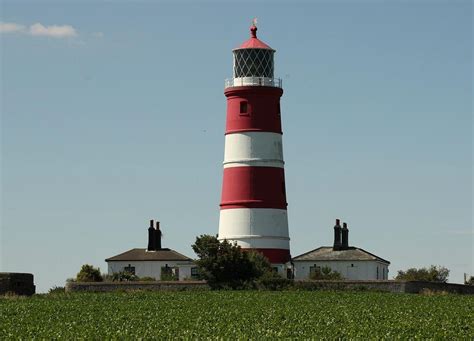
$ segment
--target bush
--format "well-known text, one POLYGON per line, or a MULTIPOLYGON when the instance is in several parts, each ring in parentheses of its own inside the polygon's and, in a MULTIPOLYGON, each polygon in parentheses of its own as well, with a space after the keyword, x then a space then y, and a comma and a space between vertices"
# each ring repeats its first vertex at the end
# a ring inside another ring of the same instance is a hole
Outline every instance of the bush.
POLYGON ((137 280, 142 281, 155 281, 157 280, 153 277, 145 276, 146 277, 141 277, 137 280))
POLYGON ((258 252, 251 250, 253 251, 246 251, 248 257, 253 266, 254 276, 257 278, 265 279, 269 279, 282 278, 279 274, 273 270, 270 263, 266 257, 262 253, 258 252))
POLYGON ((163 281, 176 281, 179 279, 174 274, 170 272, 166 272, 162 271, 160 275, 160 280, 163 281))
POLYGON ((134 274, 130 273, 131 272, 121 271, 123 272, 118 272, 113 274, 112 277, 112 281, 120 281, 118 282, 127 281, 136 281, 140 278, 134 274))
POLYGON ((427 288, 423 288, 419 293, 420 295, 425 296, 444 296, 450 294, 446 291, 442 290, 434 290, 427 288))
POLYGON ((446 267, 432 265, 428 268, 422 268, 418 269, 414 268, 410 268, 405 271, 399 270, 395 278, 396 280, 415 281, 420 281, 437 282, 446 283, 450 272, 446 267))
POLYGON ((104 282, 111 282, 115 281, 113 279, 113 274, 103 273, 102 276, 104 282))
POLYGON ((255 288, 262 290, 269 290, 273 291, 286 290, 293 286, 294 281, 286 278, 281 277, 280 275, 275 272, 271 271, 267 271, 255 281, 255 288))
POLYGON ((65 287, 59 286, 55 286, 51 288, 50 288, 48 292, 48 294, 58 294, 65 293, 65 287))
POLYGON ((92 265, 86 264, 84 265, 83 265, 79 273, 77 274, 76 279, 79 282, 102 282, 103 280, 101 273, 99 268, 95 269, 92 265))
POLYGON ((340 273, 336 271, 332 271, 331 267, 325 266, 320 271, 316 271, 310 275, 310 279, 315 280, 343 280, 344 278, 340 273))
POLYGON ((269 262, 262 254, 254 252, 243 252, 241 248, 235 243, 232 244, 226 240, 220 242, 216 237, 208 235, 201 235, 196 238, 196 242, 191 246, 199 258, 196 262, 201 277, 206 280, 212 289, 245 289, 255 285, 254 281, 268 272, 272 271, 269 262))

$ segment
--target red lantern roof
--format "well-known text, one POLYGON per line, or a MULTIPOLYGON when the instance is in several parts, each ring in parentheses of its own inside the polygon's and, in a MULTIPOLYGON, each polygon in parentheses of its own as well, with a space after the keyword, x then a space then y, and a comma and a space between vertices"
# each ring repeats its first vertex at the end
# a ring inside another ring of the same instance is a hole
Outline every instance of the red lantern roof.
POLYGON ((241 49, 268 49, 273 50, 272 48, 257 38, 257 27, 253 24, 250 28, 251 36, 252 37, 243 43, 237 48, 234 50, 241 49))

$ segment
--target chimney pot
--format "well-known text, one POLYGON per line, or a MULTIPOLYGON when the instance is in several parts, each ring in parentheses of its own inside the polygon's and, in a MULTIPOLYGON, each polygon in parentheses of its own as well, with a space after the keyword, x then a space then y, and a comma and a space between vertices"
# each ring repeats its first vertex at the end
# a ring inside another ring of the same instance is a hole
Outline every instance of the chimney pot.
POLYGON ((150 226, 148 229, 148 245, 147 250, 150 251, 154 251, 156 250, 155 235, 155 229, 153 228, 154 222, 154 220, 150 220, 150 226))
POLYGON ((349 247, 348 237, 349 231, 347 225, 348 224, 344 222, 343 224, 342 231, 342 248, 343 250, 347 250, 349 247))
POLYGON ((162 242, 161 244, 162 233, 160 229, 160 223, 158 220, 156 223, 156 230, 154 230, 154 237, 155 249, 158 250, 162 249, 162 242))
POLYGON ((336 219, 336 223, 334 227, 334 239, 333 250, 340 250, 342 246, 341 239, 341 231, 340 220, 338 219, 336 219))

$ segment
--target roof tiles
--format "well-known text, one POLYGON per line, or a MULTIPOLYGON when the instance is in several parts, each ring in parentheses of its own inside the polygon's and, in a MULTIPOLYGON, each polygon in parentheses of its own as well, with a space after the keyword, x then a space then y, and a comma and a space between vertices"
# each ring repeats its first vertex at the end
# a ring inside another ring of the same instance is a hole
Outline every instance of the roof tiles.
POLYGON ((291 260, 296 261, 368 261, 373 260, 380 261, 385 263, 390 264, 390 262, 369 252, 357 247, 350 247, 346 250, 333 250, 333 247, 323 246, 295 257, 291 260))
POLYGON ((192 259, 173 250, 168 248, 164 248, 156 251, 147 251, 147 249, 135 248, 115 256, 109 258, 105 260, 106 262, 113 261, 192 261, 192 259))

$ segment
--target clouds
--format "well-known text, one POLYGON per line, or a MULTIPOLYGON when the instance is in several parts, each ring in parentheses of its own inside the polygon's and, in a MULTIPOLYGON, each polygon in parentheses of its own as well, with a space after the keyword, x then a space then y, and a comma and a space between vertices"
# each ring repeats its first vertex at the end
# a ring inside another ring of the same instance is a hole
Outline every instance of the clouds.
POLYGON ((78 35, 77 31, 73 26, 69 25, 54 25, 46 26, 40 23, 36 23, 28 27, 15 23, 8 23, 0 22, 0 33, 12 33, 25 34, 36 37, 48 37, 57 39, 72 38, 79 36, 78 35))
POLYGON ((61 39, 62 38, 76 37, 78 35, 76 31, 72 26, 68 25, 63 25, 61 26, 57 25, 45 26, 40 23, 35 24, 30 26, 29 30, 29 34, 33 36, 44 36, 61 39))
POLYGON ((6 23, 0 22, 0 33, 9 33, 22 32, 25 30, 25 26, 14 23, 6 23))

